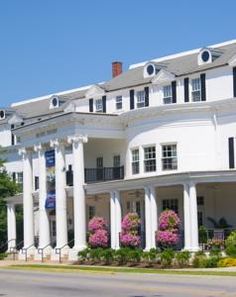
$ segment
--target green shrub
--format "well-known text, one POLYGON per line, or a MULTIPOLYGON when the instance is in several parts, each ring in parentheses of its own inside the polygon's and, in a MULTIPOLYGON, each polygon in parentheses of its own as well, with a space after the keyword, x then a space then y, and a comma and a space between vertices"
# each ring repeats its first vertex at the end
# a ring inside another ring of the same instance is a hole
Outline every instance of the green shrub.
POLYGON ((78 255, 79 259, 83 261, 88 259, 89 258, 90 248, 86 248, 83 250, 78 252, 78 255))
POLYGON ((2 260, 7 257, 7 253, 0 253, 0 260, 2 260))
POLYGON ((206 268, 213 268, 218 267, 219 257, 217 256, 212 256, 208 258, 207 259, 206 268))
POLYGON ((163 267, 167 267, 171 266, 173 260, 175 256, 175 252, 171 249, 166 249, 162 251, 160 255, 161 262, 161 266, 163 267))
POLYGON ((207 243, 207 231, 206 227, 202 226, 200 226, 199 229, 199 242, 202 243, 207 243))
POLYGON ((220 259, 218 256, 210 256, 208 259, 207 256, 204 254, 198 254, 198 256, 196 252, 193 262, 193 266, 196 268, 213 268, 218 266, 218 263, 220 259))
POLYGON ((114 250, 110 248, 106 249, 105 248, 102 252, 101 250, 101 257, 104 261, 105 259, 105 263, 108 264, 106 265, 111 264, 112 260, 113 261, 115 253, 115 250, 114 250))
POLYGON ((225 242, 226 252, 227 255, 231 257, 236 257, 236 231, 232 231, 234 232, 231 232, 229 236, 227 238, 225 242))
POLYGON ((139 263, 141 259, 142 251, 141 249, 136 248, 134 249, 130 249, 130 251, 128 253, 128 260, 132 262, 139 263))
POLYGON ((100 261, 102 257, 103 249, 101 248, 93 248, 95 249, 91 249, 89 255, 90 260, 96 261, 100 261))
POLYGON ((119 265, 123 265, 123 264, 127 263, 129 255, 130 248, 128 247, 121 247, 121 248, 115 251, 115 256, 114 254, 115 260, 117 260, 119 264, 119 265))
POLYGON ((184 251, 176 253, 175 258, 179 266, 182 267, 189 265, 189 262, 191 255, 189 251, 184 251))

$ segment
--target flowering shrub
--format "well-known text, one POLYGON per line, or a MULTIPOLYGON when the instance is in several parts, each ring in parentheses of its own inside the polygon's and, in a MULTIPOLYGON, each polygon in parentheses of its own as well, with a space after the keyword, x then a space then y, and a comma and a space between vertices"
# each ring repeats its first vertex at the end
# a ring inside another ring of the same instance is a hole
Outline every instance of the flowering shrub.
POLYGON ((122 229, 120 241, 121 241, 121 245, 125 247, 138 247, 140 244, 140 237, 138 234, 138 229, 140 224, 140 220, 139 217, 137 213, 129 213, 123 218, 121 226, 123 228, 122 229))
POLYGON ((100 247, 104 248, 108 246, 108 240, 107 223, 105 219, 101 217, 93 217, 89 222, 89 226, 88 226, 90 234, 89 237, 89 243, 91 247, 96 248, 100 247))
POLYGON ((179 237, 180 220, 178 216, 174 211, 170 210, 166 210, 161 213, 159 220, 159 230, 157 233, 156 239, 158 243, 161 247, 172 247, 178 244, 180 238, 179 237))
POLYGON ((177 244, 179 240, 179 236, 178 234, 168 230, 164 231, 161 231, 161 229, 157 234, 157 241, 163 246, 173 246, 177 244))
POLYGON ((129 213, 123 218, 121 226, 123 231, 136 231, 138 228, 140 224, 140 220, 138 214, 136 213, 129 213))
POLYGON ((121 240, 122 246, 127 247, 138 247, 140 244, 140 236, 130 233, 122 233, 121 238, 121 240))
POLYGON ((88 228, 90 232, 96 232, 98 230, 107 230, 107 223, 105 219, 101 217, 94 217, 89 221, 88 228))
POLYGON ((180 220, 177 214, 172 210, 166 210, 161 213, 159 221, 159 226, 160 230, 178 230, 180 225, 180 220))
POLYGON ((96 232, 92 234, 90 234, 89 239, 89 243, 91 246, 92 247, 107 247, 108 245, 108 234, 106 230, 96 230, 96 232))

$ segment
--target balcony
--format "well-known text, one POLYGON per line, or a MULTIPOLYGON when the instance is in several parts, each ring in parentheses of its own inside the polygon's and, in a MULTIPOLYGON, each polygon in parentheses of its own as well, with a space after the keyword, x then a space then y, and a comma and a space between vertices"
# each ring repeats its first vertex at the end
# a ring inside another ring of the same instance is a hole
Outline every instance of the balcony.
MULTIPOLYGON (((85 177, 85 182, 88 183, 94 183, 110 181, 115 180, 119 180, 124 179, 124 166, 120 166, 122 167, 114 167, 94 168, 85 168, 85 173, 84 171, 85 177)), ((73 186, 73 171, 71 170, 66 172, 66 176, 67 186, 73 186)))

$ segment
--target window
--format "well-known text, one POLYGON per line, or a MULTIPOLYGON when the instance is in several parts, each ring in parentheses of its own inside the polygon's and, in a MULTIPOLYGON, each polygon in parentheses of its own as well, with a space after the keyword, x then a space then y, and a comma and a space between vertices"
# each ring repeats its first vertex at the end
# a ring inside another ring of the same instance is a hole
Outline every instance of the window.
POLYGON ((204 197, 202 196, 198 196, 197 199, 197 205, 200 206, 204 206, 204 197))
POLYGON ((145 94, 144 90, 140 91, 137 91, 137 108, 140 108, 145 107, 145 94))
POLYGON ((98 99, 95 101, 96 111, 97 112, 103 112, 103 106, 102 99, 98 99))
POLYGON ((121 110, 123 106, 122 105, 122 96, 116 96, 116 108, 117 110, 121 110))
POLYGON ((176 170, 177 168, 177 150, 176 145, 163 145, 162 148, 162 170, 176 170))
POLYGON ((197 79, 192 79, 192 101, 194 102, 201 101, 201 83, 200 78, 195 78, 197 79))
POLYGON ((113 158, 113 167, 120 167, 120 155, 115 155, 113 158))
POLYGON ((147 172, 151 172, 156 171, 156 150, 155 146, 150 146, 152 147, 145 147, 144 150, 144 171, 147 172))
POLYGON ((163 200, 162 201, 162 207, 163 211, 167 209, 172 210, 176 212, 178 215, 178 199, 165 199, 163 200))
POLYGON ((172 89, 171 85, 166 85, 168 86, 164 86, 163 89, 163 103, 166 104, 171 104, 172 102, 172 89))
POLYGON ((135 149, 133 150, 132 151, 132 174, 139 174, 139 149, 135 149))
POLYGON ((89 206, 88 209, 88 217, 90 221, 95 215, 96 211, 95 206, 89 206))
POLYGON ((98 157, 96 160, 97 168, 103 168, 103 157, 98 157))

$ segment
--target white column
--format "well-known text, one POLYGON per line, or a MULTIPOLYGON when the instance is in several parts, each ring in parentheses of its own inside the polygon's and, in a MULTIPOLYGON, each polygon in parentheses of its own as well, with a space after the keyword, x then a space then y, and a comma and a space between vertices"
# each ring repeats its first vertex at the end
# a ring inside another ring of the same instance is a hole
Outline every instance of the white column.
POLYGON ((35 151, 38 152, 39 177, 39 247, 42 248, 50 244, 50 229, 48 213, 47 212, 45 206, 47 194, 46 183, 46 167, 45 152, 43 149, 41 144, 34 147, 35 151))
POLYGON ((152 225, 151 227, 152 219, 151 203, 150 198, 150 189, 149 187, 145 187, 145 242, 146 240, 145 250, 149 251, 152 246, 152 225))
POLYGON ((66 187, 66 178, 65 171, 66 173, 65 162, 65 154, 64 147, 63 143, 58 140, 53 140, 50 144, 55 150, 55 176, 56 182, 55 180, 56 196, 56 247, 61 248, 67 245, 68 241, 67 226, 67 203, 65 187, 66 187))
POLYGON ((24 224, 24 248, 28 248, 28 247, 32 246, 33 249, 34 243, 34 223, 33 202, 33 198, 32 194, 33 184, 32 163, 32 154, 30 151, 26 151, 26 149, 22 149, 18 152, 22 155, 23 159, 23 202, 24 224))
POLYGON ((198 227, 198 220, 197 203, 197 199, 196 184, 192 183, 189 184, 189 185, 190 211, 191 217, 190 215, 191 223, 191 250, 194 251, 198 251, 199 249, 198 227))
POLYGON ((118 191, 114 191, 110 193, 110 222, 111 242, 111 248, 115 249, 119 249, 120 247, 120 242, 121 222, 122 218, 121 207, 121 203, 120 192, 118 191))
POLYGON ((189 191, 189 186, 188 184, 184 184, 183 195, 184 213, 184 249, 186 250, 190 250, 191 248, 191 227, 190 214, 190 210, 189 191))
POLYGON ((15 248, 16 246, 16 220, 15 209, 15 205, 13 204, 7 204, 7 216, 8 234, 8 250, 9 252, 11 248, 15 248))
POLYGON ((156 233, 158 226, 158 221, 157 208, 156 195, 156 191, 154 186, 151 186, 150 189, 150 198, 151 216, 151 248, 156 248, 156 233))
POLYGON ((74 213, 74 250, 83 250, 86 246, 86 201, 84 187, 84 145, 88 140, 86 136, 77 136, 73 137, 68 137, 68 142, 72 144, 73 156, 73 177, 74 213))
POLYGON ((115 201, 114 192, 111 192, 110 195, 110 229, 111 243, 111 247, 112 249, 116 249, 116 206, 115 201))

